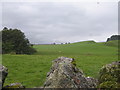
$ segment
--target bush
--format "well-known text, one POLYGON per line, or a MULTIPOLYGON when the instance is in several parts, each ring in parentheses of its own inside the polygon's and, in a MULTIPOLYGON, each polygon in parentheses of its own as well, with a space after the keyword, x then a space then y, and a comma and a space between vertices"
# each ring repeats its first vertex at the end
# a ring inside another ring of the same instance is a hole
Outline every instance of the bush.
POLYGON ((36 52, 37 51, 33 48, 32 48, 31 44, 30 44, 28 39, 25 37, 24 33, 17 29, 8 29, 5 27, 0 33, 2 33, 2 51, 3 55, 5 53, 10 53, 15 52, 17 54, 32 54, 36 52))

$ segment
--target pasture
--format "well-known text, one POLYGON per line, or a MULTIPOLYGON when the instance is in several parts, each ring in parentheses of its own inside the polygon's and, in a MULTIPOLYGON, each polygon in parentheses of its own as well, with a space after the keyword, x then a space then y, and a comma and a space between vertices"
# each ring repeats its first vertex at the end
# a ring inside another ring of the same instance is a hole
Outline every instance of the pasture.
POLYGON ((114 46, 109 45, 105 45, 105 43, 98 43, 91 41, 84 41, 86 42, 81 42, 69 44, 55 45, 34 45, 34 47, 38 52, 33 55, 22 55, 6 54, 2 55, 2 61, 3 65, 7 67, 9 69, 9 73, 7 77, 4 85, 7 85, 11 83, 19 82, 26 86, 26 88, 39 87, 43 85, 46 78, 46 75, 48 71, 49 71, 52 64, 52 60, 53 60, 61 56, 69 57, 70 58, 74 58, 76 61, 77 67, 83 70, 85 76, 90 76, 96 78, 98 77, 98 73, 101 67, 106 64, 110 63, 113 61, 118 61, 118 47, 114 45, 114 46))

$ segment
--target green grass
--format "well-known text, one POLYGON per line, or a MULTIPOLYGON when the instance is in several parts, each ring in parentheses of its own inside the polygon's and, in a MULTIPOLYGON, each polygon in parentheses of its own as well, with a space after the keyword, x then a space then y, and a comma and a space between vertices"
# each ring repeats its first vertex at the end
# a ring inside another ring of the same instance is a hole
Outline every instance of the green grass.
POLYGON ((118 44, 120 41, 118 40, 114 40, 112 41, 106 42, 105 45, 109 46, 118 47, 119 44, 118 44))
POLYGON ((78 68, 82 69, 86 76, 89 76, 97 78, 100 68, 104 65, 112 62, 113 61, 117 61, 118 59, 118 48, 116 47, 107 46, 103 43, 96 43, 92 41, 87 41, 83 42, 80 42, 71 44, 57 45, 35 45, 34 48, 37 49, 38 52, 36 54, 32 55, 3 55, 3 65, 4 65, 9 69, 9 73, 7 78, 5 82, 5 85, 7 85, 11 83, 18 82, 22 83, 24 85, 28 88, 34 87, 38 87, 42 86, 46 78, 46 75, 47 73, 50 69, 52 61, 58 57, 63 56, 73 58, 75 58, 76 62, 78 68))
POLYGON ((51 60, 55 59, 54 58, 54 56, 48 56, 44 55, 46 56, 40 55, 3 55, 3 65, 4 65, 9 69, 9 73, 5 83, 6 85, 12 83, 16 82, 20 82, 27 87, 36 87, 42 85, 45 79, 46 75, 47 71, 48 72, 51 65, 51 60))

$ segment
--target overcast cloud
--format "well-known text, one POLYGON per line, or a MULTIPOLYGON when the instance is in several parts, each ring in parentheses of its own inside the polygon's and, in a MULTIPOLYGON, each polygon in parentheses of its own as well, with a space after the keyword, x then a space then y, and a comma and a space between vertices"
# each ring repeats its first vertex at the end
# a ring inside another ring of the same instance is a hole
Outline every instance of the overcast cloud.
POLYGON ((18 2, 4 2, 2 5, 2 24, 3 28, 5 26, 9 28, 16 28, 22 30, 30 41, 32 43, 37 43, 41 44, 48 43, 55 43, 76 42, 80 41, 93 40, 97 42, 103 41, 107 41, 105 40, 112 35, 117 34, 118 34, 118 3, 116 2, 36 2, 32 3, 18 2))

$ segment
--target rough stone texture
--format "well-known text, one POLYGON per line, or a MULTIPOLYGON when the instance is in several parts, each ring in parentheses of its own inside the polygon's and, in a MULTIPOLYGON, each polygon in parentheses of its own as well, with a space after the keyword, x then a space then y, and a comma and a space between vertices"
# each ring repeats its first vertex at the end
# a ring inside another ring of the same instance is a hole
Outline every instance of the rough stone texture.
POLYGON ((25 86, 24 86, 20 83, 13 83, 4 87, 5 88, 18 88, 22 89, 23 88, 24 90, 25 86))
POLYGON ((99 83, 98 87, 101 88, 120 88, 120 61, 115 61, 117 62, 113 62, 110 64, 108 64, 102 67, 100 71, 98 81, 99 79, 99 83))
POLYGON ((0 89, 1 89, 4 83, 5 79, 6 78, 8 74, 8 70, 5 66, 1 65, 0 66, 0 89))
POLYGON ((82 71, 77 68, 76 67, 75 60, 72 58, 63 57, 59 57, 59 58, 53 61, 53 64, 51 69, 49 73, 48 71, 46 82, 44 84, 44 88, 95 88, 96 86, 96 80, 92 78, 85 77, 82 71))

